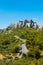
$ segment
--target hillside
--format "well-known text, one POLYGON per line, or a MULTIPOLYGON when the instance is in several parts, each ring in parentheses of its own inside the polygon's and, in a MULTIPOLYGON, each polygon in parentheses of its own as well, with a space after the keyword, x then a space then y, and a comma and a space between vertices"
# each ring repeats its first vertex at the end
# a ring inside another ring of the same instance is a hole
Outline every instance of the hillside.
POLYGON ((0 33, 0 53, 3 54, 5 56, 4 61, 0 60, 1 62, 4 63, 4 64, 7 63, 7 61, 8 61, 8 65, 10 65, 11 64, 11 65, 43 65, 43 30, 42 29, 39 30, 39 29, 33 29, 33 28, 23 27, 23 28, 16 28, 11 26, 6 28, 6 29, 5 29, 0 33), (22 53, 22 57, 20 58, 17 57, 18 54, 20 50, 20 45, 23 44, 26 42, 26 46, 29 52, 25 54, 25 53, 22 53), (16 38, 15 36, 20 36, 16 38), (12 61, 12 60, 14 60, 12 61), (12 62, 12 64, 11 63, 12 62), (19 38, 20 37, 20 38, 19 38), (8 60, 7 59, 8 59, 8 60), (10 60, 9 59, 10 59, 10 60))

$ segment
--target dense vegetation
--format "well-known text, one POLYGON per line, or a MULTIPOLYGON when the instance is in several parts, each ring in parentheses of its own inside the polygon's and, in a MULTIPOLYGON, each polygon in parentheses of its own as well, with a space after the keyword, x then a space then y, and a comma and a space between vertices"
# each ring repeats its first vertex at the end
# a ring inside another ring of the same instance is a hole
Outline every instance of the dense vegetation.
POLYGON ((26 41, 26 45, 29 51, 26 55, 24 53, 22 57, 22 58, 19 59, 19 58, 13 60, 12 57, 9 61, 7 60, 2 60, 4 61, 0 60, 0 64, 2 61, 2 65, 4 65, 6 64, 4 63, 9 63, 7 64, 6 65, 43 65, 43 30, 41 29, 42 30, 37 29, 36 31, 36 29, 28 28, 22 28, 14 29, 16 28, 10 29, 8 28, 1 33, 0 34, 0 53, 4 54, 4 55, 8 54, 8 56, 11 52, 14 56, 19 52, 20 46, 20 45, 23 41, 20 40, 15 38, 14 36, 16 35, 19 36, 24 39, 25 37, 26 41), (8 31, 12 30, 11 31, 11 32, 8 31))

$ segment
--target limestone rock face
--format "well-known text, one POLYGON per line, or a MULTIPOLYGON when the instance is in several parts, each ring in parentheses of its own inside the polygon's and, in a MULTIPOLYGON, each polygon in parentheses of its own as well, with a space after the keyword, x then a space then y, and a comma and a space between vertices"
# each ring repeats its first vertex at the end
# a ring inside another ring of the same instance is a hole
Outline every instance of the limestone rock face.
POLYGON ((25 27, 34 28, 36 29, 37 27, 37 23, 31 20, 30 21, 26 20, 22 21, 20 21, 18 22, 16 27, 19 28, 25 27))
POLYGON ((32 20, 26 20, 22 21, 19 21, 15 24, 11 24, 5 29, 8 30, 12 30, 16 28, 24 28, 22 27, 34 28, 34 29, 38 28, 38 27, 37 23, 32 20))

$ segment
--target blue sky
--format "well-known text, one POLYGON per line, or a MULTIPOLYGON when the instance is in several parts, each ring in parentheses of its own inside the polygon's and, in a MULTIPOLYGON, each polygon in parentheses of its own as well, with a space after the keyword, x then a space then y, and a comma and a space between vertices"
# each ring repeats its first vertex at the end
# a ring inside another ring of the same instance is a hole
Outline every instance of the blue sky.
POLYGON ((43 24, 43 0, 0 0, 0 28, 4 28, 8 26, 8 25, 12 23, 16 23, 20 20, 28 19, 28 20, 32 19, 40 25, 43 24))

